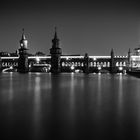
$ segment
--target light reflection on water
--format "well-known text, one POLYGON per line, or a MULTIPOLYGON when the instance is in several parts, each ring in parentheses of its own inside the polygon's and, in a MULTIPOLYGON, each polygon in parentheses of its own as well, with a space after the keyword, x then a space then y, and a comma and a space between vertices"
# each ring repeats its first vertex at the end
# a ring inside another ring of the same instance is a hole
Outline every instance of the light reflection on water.
POLYGON ((10 76, 9 83, 10 81, 9 86, 9 99, 10 101, 13 100, 13 75, 12 77, 13 73, 10 73, 10 76))
POLYGON ((34 97, 34 115, 33 115, 35 120, 35 122, 40 120, 39 119, 41 111, 41 88, 40 90, 41 87, 40 86, 41 82, 40 79, 41 81, 40 77, 35 77, 35 84, 34 97))
POLYGON ((19 135, 24 135, 23 139, 40 139, 53 138, 56 136, 62 139, 77 139, 82 138, 86 139, 88 137, 92 139, 125 139, 129 138, 134 139, 139 139, 140 135, 138 134, 140 127, 140 93, 139 95, 140 87, 140 79, 126 75, 119 75, 91 74, 87 75, 81 74, 63 74, 57 75, 33 73, 26 74, 10 73, 2 73, 0 76, 0 113, 1 111, 0 119, 1 129, 11 137, 16 136, 18 131, 19 135))
POLYGON ((119 80, 118 83, 119 81, 118 94, 118 104, 117 102, 118 106, 118 116, 121 118, 123 114, 123 79, 122 75, 119 76, 119 80))

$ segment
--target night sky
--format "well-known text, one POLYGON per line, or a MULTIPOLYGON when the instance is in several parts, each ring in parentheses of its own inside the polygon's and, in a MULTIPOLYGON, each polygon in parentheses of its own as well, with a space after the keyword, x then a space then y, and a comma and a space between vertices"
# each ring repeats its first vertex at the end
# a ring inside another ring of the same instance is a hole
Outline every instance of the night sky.
POLYGON ((42 51, 46 54, 49 54, 49 50, 52 45, 51 41, 53 37, 54 33, 54 27, 57 26, 58 36, 60 40, 60 45, 62 48, 64 54, 80 54, 82 55, 87 52, 90 55, 109 55, 112 47, 114 50, 116 55, 126 55, 129 48, 133 49, 137 47, 140 43, 140 3, 135 0, 129 1, 118 0, 106 1, 99 0, 95 1, 65 0, 28 0, 5 0, 0 2, 0 51, 4 51, 15 52, 15 50, 19 48, 19 41, 21 38, 22 28, 26 28, 25 29, 26 36, 29 42, 29 52, 34 53, 38 51, 42 51))

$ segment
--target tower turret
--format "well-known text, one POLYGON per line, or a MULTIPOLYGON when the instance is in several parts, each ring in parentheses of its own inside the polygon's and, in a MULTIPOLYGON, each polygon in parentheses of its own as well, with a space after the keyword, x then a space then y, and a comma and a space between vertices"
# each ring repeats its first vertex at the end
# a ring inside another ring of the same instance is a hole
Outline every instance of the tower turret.
POLYGON ((60 59, 62 52, 62 51, 60 47, 59 46, 59 40, 57 36, 57 31, 55 26, 55 31, 54 38, 52 40, 52 48, 50 49, 51 59, 51 72, 53 73, 57 73, 61 72, 60 60, 61 58, 60 59))
POLYGON ((28 42, 26 38, 25 39, 24 29, 21 31, 23 31, 21 40, 20 41, 19 55, 18 64, 18 72, 25 73, 29 71, 28 60, 28 56, 27 52, 28 48, 27 50, 28 44, 28 42))
POLYGON ((28 47, 28 41, 25 36, 24 32, 24 28, 21 30, 23 31, 21 40, 20 41, 20 48, 22 48, 27 49, 28 47))
POLYGON ((2 60, 0 56, 0 73, 2 70, 2 60))
POLYGON ((128 56, 128 67, 130 65, 131 61, 131 51, 129 47, 128 56))

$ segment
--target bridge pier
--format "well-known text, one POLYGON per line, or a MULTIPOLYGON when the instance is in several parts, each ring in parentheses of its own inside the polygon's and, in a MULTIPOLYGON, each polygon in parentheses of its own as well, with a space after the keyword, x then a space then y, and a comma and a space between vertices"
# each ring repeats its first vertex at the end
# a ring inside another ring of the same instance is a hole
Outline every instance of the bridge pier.
POLYGON ((110 67, 110 73, 113 73, 111 74, 116 73, 115 65, 115 61, 114 56, 115 58, 113 49, 111 50, 111 54, 110 67))
POLYGON ((2 60, 0 56, 0 73, 2 70, 2 60))
POLYGON ((83 72, 87 74, 89 73, 89 57, 87 53, 85 53, 84 60, 84 68, 83 72))
POLYGON ((18 67, 17 71, 21 73, 27 73, 29 71, 28 60, 28 56, 26 50, 19 49, 19 56, 18 63, 18 67))
POLYGON ((131 66, 131 51, 129 47, 128 55, 128 59, 127 68, 127 72, 131 66))

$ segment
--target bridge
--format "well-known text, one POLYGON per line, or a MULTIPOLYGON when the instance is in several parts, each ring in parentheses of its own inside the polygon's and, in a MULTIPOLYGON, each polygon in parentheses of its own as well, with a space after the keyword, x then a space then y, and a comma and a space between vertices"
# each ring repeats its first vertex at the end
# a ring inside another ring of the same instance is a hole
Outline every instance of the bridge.
MULTIPOLYGON (((130 50, 128 52, 127 56, 115 56, 113 49, 111 50, 110 55, 106 56, 90 56, 86 53, 85 55, 64 55, 62 54, 62 50, 59 46, 59 40, 57 36, 56 27, 54 37, 52 40, 52 46, 50 49, 50 55, 42 56, 32 56, 28 55, 27 50, 28 52, 28 42, 26 38, 23 29, 22 37, 20 41, 20 47, 16 56, 1 56, 0 59, 0 70, 3 71, 10 71, 27 72, 31 71, 32 72, 38 71, 39 72, 50 72, 54 73, 67 72, 82 72, 87 73, 102 72, 106 73, 111 72, 109 73, 125 72, 127 71, 130 65, 132 60, 137 59, 133 57, 132 56, 130 50)), ((140 49, 137 49, 137 54, 138 52, 140 57, 140 49)), ((136 63, 131 64, 135 66, 136 63)))
MULTIPOLYGON (((80 55, 80 56, 73 55, 65 56, 61 55, 60 60, 61 72, 83 72, 85 68, 84 64, 85 56, 80 55)), ((110 72, 111 62, 111 56, 88 56, 88 68, 90 73, 99 72, 110 72)), ((33 67, 42 67, 42 70, 45 66, 46 70, 47 68, 46 72, 50 72, 51 62, 51 56, 28 56, 28 61, 29 71, 31 71, 33 67)), ((1 57, 2 72, 3 71, 9 70, 8 68, 18 69, 18 61, 19 57, 12 57, 8 56, 10 57, 1 57)), ((128 64, 128 56, 115 56, 114 59, 114 68, 116 72, 122 72, 127 70, 128 64)))

